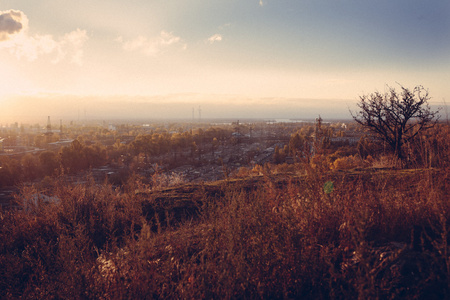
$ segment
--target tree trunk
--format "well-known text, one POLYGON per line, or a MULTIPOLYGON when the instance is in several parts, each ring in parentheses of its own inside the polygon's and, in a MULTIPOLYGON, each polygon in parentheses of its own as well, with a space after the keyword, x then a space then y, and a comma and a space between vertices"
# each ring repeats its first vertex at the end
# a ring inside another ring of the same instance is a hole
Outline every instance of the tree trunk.
POLYGON ((400 161, 403 161, 404 156, 403 158, 402 145, 402 135, 403 134, 399 133, 396 143, 395 154, 400 161))

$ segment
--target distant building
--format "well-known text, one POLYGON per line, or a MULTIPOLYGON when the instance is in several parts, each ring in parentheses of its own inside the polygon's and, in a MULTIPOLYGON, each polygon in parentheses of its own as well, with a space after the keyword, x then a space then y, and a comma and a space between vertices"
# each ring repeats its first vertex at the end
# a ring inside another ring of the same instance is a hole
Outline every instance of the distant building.
POLYGON ((359 136, 353 136, 349 137, 331 137, 330 140, 331 142, 336 143, 346 143, 346 142, 350 145, 355 145, 359 142, 360 138, 359 136))

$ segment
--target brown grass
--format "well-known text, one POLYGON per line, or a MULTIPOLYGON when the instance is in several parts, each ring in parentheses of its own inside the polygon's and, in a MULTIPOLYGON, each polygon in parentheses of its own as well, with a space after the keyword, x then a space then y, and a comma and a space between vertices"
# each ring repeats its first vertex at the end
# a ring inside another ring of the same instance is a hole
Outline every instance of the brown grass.
MULTIPOLYGON (((0 212, 0 298, 19 298, 36 299, 59 298, 71 299, 240 298, 372 299, 381 298, 449 298, 450 265, 448 235, 450 221, 449 187, 449 170, 389 171, 381 170, 338 171, 324 174, 308 168, 306 176, 265 174, 261 177, 199 185, 186 185, 153 192, 142 191, 136 181, 120 191, 107 184, 99 185, 90 180, 84 185, 69 185, 59 181, 46 193, 59 199, 58 203, 42 204, 34 209, 0 212), (328 194, 324 192, 324 182, 333 180, 334 190, 328 194)), ((18 200, 22 202, 38 191, 24 188, 18 200)))

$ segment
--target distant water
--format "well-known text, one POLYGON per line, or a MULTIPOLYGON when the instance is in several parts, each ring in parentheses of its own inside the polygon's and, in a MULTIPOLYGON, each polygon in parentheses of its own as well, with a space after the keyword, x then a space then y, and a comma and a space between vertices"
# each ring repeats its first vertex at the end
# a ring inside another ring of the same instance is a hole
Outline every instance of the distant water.
POLYGON ((313 122, 312 120, 308 120, 292 119, 287 119, 281 118, 283 119, 273 119, 267 120, 267 122, 276 123, 309 123, 313 122))

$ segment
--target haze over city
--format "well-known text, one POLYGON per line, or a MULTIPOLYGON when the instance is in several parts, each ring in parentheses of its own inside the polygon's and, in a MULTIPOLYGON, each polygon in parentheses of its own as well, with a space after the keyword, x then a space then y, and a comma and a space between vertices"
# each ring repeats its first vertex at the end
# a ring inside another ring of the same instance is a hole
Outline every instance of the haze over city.
POLYGON ((38 120, 45 122, 47 115, 67 120, 79 118, 80 114, 92 118, 189 118, 201 108, 204 118, 313 118, 320 114, 326 118, 350 118, 348 108, 353 108, 360 95, 378 91, 383 92, 387 85, 413 87, 421 84, 430 91, 432 105, 441 106, 450 96, 450 3, 444 0, 412 1, 295 1, 256 0, 252 1, 116 1, 54 1, 5 0, 0 3, 0 117, 3 122, 38 120))
POLYGON ((450 111, 450 0, 96 0, 0 0, 0 299, 450 299, 450 111))

